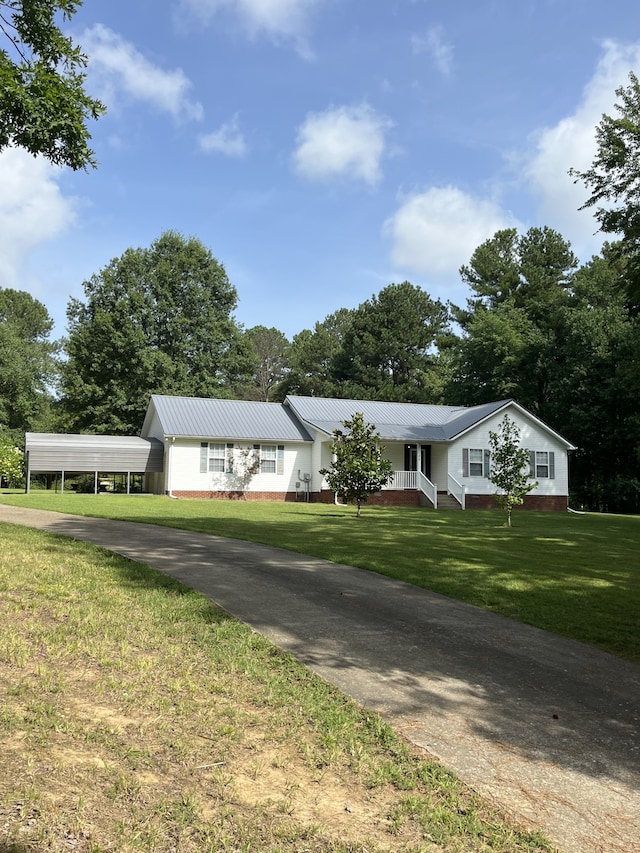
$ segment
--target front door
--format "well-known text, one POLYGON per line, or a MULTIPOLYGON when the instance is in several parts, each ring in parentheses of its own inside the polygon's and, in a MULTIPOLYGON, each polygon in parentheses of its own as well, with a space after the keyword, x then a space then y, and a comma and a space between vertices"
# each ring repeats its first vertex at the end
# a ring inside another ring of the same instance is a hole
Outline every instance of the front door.
POLYGON ((409 471, 417 471, 417 444, 405 444, 404 453, 404 470, 409 471))
POLYGON ((420 445, 421 453, 421 471, 430 481, 431 477, 431 445, 420 445))
MULTIPOLYGON (((418 444, 406 444, 404 449, 405 471, 418 471, 418 444)), ((420 470, 427 478, 431 479, 431 445, 422 444, 420 447, 420 470)))

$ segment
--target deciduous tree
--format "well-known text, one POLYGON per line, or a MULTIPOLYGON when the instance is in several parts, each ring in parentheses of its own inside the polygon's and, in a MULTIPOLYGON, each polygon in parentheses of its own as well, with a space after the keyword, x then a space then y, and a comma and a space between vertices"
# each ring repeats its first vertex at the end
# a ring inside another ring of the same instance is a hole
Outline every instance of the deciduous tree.
POLYGON ((591 167, 584 171, 572 169, 571 174, 585 185, 591 194, 582 207, 595 209, 595 216, 604 234, 620 235, 620 240, 616 245, 619 254, 625 257, 629 265, 628 280, 628 292, 631 302, 636 310, 640 309, 640 81, 635 73, 630 72, 628 85, 619 87, 615 92, 619 100, 615 105, 616 115, 612 116, 605 114, 596 128, 597 151, 591 167))
POLYGON ((22 444, 25 431, 45 430, 50 427, 52 388, 56 380, 58 365, 56 358, 58 346, 49 339, 54 324, 44 305, 27 293, 10 289, 0 289, 0 426, 11 433, 14 442, 22 444))
POLYGON ((287 374, 288 364, 289 343, 285 335, 274 327, 268 328, 262 325, 258 325, 246 330, 244 334, 249 346, 253 360, 253 372, 252 379, 242 393, 244 398, 267 402, 275 400, 276 390, 283 382, 287 374))
POLYGON ((491 453, 491 461, 489 479, 497 488, 495 496, 498 503, 507 513, 507 524, 510 528, 513 508, 522 504, 525 496, 538 484, 531 481, 529 473, 529 450, 520 447, 520 431, 516 423, 506 413, 496 432, 489 431, 489 442, 491 453))
POLYGON ((22 147, 34 155, 41 154, 56 165, 67 166, 75 170, 95 165, 94 152, 87 146, 90 136, 87 126, 88 119, 97 119, 104 111, 103 104, 86 93, 84 87, 87 59, 73 39, 64 35, 56 19, 59 15, 66 22, 74 15, 81 4, 81 0, 0 0, 0 35, 4 36, 0 50, 0 151, 8 146, 22 147))
POLYGON ((147 249, 129 249, 84 284, 86 302, 72 298, 68 307, 69 335, 66 345, 68 357, 62 372, 63 409, 70 429, 106 433, 135 433, 140 429, 151 393, 209 397, 231 396, 234 390, 246 382, 251 368, 251 355, 232 314, 238 299, 222 265, 199 240, 170 231, 163 234, 147 249))
POLYGON ((574 282, 572 303, 560 314, 561 332, 556 353, 557 379, 550 390, 547 420, 561 433, 567 436, 578 448, 571 456, 571 490, 575 502, 593 510, 640 512, 640 318, 628 311, 624 264, 605 247, 604 256, 594 258, 577 272, 574 282))

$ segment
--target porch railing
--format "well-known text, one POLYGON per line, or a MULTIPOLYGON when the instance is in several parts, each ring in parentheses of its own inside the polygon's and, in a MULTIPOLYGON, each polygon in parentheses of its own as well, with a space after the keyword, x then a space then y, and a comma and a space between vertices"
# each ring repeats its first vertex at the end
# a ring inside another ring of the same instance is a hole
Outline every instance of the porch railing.
POLYGON ((449 473, 448 478, 448 493, 456 499, 460 505, 463 511, 465 508, 466 486, 463 485, 449 473))
POLYGON ((420 472, 416 472, 417 474, 418 486, 420 490, 432 503, 434 509, 437 509, 438 502, 437 485, 429 480, 425 475, 420 472))
POLYGON ((409 489, 413 490, 417 489, 417 471, 394 471, 392 479, 385 488, 396 490, 405 490, 409 489))

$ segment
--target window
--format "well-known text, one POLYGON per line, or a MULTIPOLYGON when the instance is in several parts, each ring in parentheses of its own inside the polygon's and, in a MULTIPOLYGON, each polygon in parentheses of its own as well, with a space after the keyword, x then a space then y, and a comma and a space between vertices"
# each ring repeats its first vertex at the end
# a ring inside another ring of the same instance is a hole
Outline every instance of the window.
POLYGON ((548 451, 531 451, 531 476, 537 479, 555 478, 555 473, 554 452, 548 451))
POLYGON ((225 444, 221 443, 209 443, 208 472, 225 472, 225 467, 226 451, 225 444))
POLYGON ((260 461, 260 473, 265 474, 271 474, 284 475, 284 445, 254 445, 254 452, 258 457, 260 461))
POLYGON ((233 473, 234 453, 234 446, 232 443, 206 442, 201 442, 200 447, 200 473, 233 473))
POLYGON ((548 478, 549 474, 548 457, 548 452, 542 452, 538 451, 536 454, 536 477, 543 478, 548 478))
POLYGON ((469 476, 483 477, 483 449, 469 449, 469 476))
POLYGON ((463 473, 463 477, 489 477, 491 460, 491 455, 490 450, 486 449, 470 448, 462 448, 463 473))
POLYGON ((277 462, 276 446, 272 445, 261 445, 260 450, 260 469, 261 473, 276 474, 276 460, 277 462))

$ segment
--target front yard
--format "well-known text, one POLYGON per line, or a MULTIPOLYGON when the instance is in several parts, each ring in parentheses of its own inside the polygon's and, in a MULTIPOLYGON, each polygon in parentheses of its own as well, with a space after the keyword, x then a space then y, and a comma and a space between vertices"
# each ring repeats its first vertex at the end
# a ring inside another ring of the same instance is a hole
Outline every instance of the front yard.
POLYGON ((165 525, 265 543, 379 572, 593 645, 630 660, 640 661, 640 517, 610 515, 516 512, 511 530, 506 527, 504 514, 499 511, 438 512, 409 508, 365 507, 359 521, 352 507, 272 502, 177 500, 152 496, 83 495, 34 492, 29 495, 0 495, 0 501, 31 507, 165 525))

